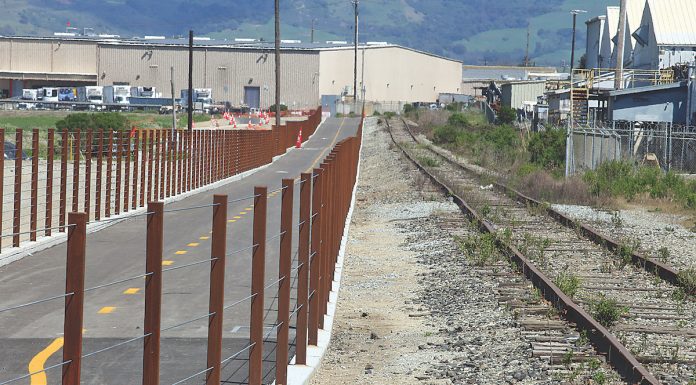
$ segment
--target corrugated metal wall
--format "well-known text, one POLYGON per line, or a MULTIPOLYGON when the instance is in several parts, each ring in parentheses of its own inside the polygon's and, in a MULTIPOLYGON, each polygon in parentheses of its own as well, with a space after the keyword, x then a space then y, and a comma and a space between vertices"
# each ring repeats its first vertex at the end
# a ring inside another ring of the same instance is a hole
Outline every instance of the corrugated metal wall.
POLYGON ((63 41, 35 39, 22 39, 2 38, 0 42, 0 71, 27 72, 80 74, 96 74, 96 42, 63 41))
MULTIPOLYGON (((273 53, 259 50, 233 50, 218 48, 199 48, 194 51, 194 88, 213 88, 213 98, 217 101, 228 101, 234 104, 242 104, 245 86, 259 87, 261 91, 261 105, 263 109, 274 103, 275 73, 273 53)), ((188 87, 188 52, 186 47, 163 47, 99 45, 99 85, 108 85, 118 82, 138 86, 155 86, 165 97, 170 95, 170 67, 174 66, 176 96, 180 97, 180 90, 188 87)), ((284 51, 282 55, 281 94, 283 103, 292 108, 312 108, 319 105, 319 87, 317 78, 319 70, 319 54, 315 51, 284 51)))
POLYGON ((502 103, 504 106, 516 109, 521 107, 524 101, 532 102, 536 102, 538 97, 543 95, 546 90, 545 82, 519 82, 515 83, 503 84, 501 88, 502 96, 502 103))

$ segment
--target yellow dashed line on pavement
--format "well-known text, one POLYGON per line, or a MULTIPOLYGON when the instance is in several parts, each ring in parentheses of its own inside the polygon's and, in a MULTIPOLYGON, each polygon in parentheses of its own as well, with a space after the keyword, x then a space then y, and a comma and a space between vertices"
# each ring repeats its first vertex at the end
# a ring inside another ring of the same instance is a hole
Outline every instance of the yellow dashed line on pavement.
POLYGON ((183 250, 178 250, 180 251, 176 251, 175 254, 178 255, 182 255, 187 254, 187 251, 183 250))
POLYGON ((234 216, 233 219, 242 219, 242 217, 240 216, 234 216))
POLYGON ((164 260, 163 262, 162 260, 162 265, 165 266, 169 266, 173 264, 174 262, 175 261, 168 260, 164 260))
POLYGON ((129 288, 124 291, 123 294, 131 295, 133 294, 137 294, 140 290, 140 288, 129 288))
POLYGON ((210 238, 207 236, 202 236, 198 238, 201 240, 207 240, 210 238))
POLYGON ((243 210, 250 211, 254 208, 250 207, 248 207, 243 210))
POLYGON ((240 215, 245 215, 248 213, 246 211, 242 211, 241 213, 240 211, 240 215))
POLYGON ((105 306, 107 307, 102 307, 98 312, 98 314, 109 314, 113 312, 116 308, 115 307, 105 306))
POLYGON ((238 220, 235 219, 231 219, 233 220, 228 220, 229 223, 234 223, 238 220))
POLYGON ((200 245, 200 243, 193 242, 191 243, 190 243, 186 246, 192 247, 196 247, 200 245))

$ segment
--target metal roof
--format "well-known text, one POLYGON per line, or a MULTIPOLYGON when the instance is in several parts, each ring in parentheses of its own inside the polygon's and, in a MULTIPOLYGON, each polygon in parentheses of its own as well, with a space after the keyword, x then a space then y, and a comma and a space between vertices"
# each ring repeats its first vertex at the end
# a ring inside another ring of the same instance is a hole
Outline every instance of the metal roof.
POLYGON ((678 82, 676 83, 671 83, 660 85, 654 85, 642 87, 629 88, 625 89, 610 91, 609 94, 611 96, 618 96, 623 95, 643 93, 648 92, 652 92, 677 88, 685 87, 687 82, 678 82))
MULTIPOLYGON (((639 28, 640 28, 646 4, 646 0, 627 0, 627 29, 626 34, 631 37, 632 48, 635 48, 636 44, 636 39, 631 35, 639 28)), ((617 28, 618 26, 618 20, 617 22, 617 28)))
POLYGON ((653 28, 658 45, 675 45, 692 46, 696 45, 696 17, 696 1, 692 0, 648 0, 649 15, 652 19, 651 28, 653 28))

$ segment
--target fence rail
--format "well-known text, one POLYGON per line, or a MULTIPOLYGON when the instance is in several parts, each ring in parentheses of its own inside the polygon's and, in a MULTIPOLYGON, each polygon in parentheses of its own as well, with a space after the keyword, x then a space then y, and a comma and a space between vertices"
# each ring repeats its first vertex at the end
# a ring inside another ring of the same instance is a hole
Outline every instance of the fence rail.
MULTIPOLYGON (((225 195, 215 195, 210 205, 187 208, 193 210, 212 209, 212 245, 209 259, 179 267, 187 268, 204 263, 210 263, 208 312, 173 326, 162 327, 163 238, 166 225, 164 204, 160 200, 166 196, 166 189, 159 188, 159 195, 149 188, 146 220, 145 272, 136 278, 145 277, 144 327, 141 335, 86 354, 82 352, 82 335, 84 296, 87 291, 113 284, 107 283, 88 289, 84 286, 88 213, 71 212, 67 216, 66 290, 64 295, 33 302, 27 305, 65 298, 64 345, 61 364, 46 368, 62 367, 62 385, 80 385, 82 358, 99 355, 114 348, 143 340, 143 384, 160 384, 160 335, 163 331, 207 319, 208 328, 206 365, 204 370, 195 369, 179 383, 204 376, 206 385, 225 383, 221 372, 230 362, 238 361, 249 371, 244 383, 259 385, 269 377, 264 374, 264 364, 271 364, 277 384, 287 384, 287 372, 291 351, 295 350, 295 365, 307 364, 307 345, 317 345, 318 330, 323 327, 336 266, 355 185, 362 133, 362 121, 356 134, 338 143, 319 166, 310 173, 301 174, 298 182, 294 179, 282 179, 280 213, 268 213, 269 190, 263 186, 255 187, 254 195, 243 199, 253 199, 253 245, 243 250, 228 251, 227 247, 230 236, 227 230, 228 203, 237 201, 225 195), (238 308, 248 306, 250 316, 250 338, 244 348, 227 357, 222 356, 225 333, 223 326, 225 311, 232 307, 238 308), (225 268, 226 258, 233 255, 237 258, 250 258, 252 269, 249 297, 226 300, 224 296, 226 280, 225 268), (279 253, 278 277, 268 280, 265 274, 267 260, 266 245, 277 242, 279 253), (275 214, 280 216, 280 226, 275 236, 267 237, 268 217, 275 214), (275 348, 263 354, 271 334, 275 334, 275 348), (269 291, 274 297, 270 307, 263 306, 269 291), (291 328, 296 331, 295 342, 288 340, 291 328), (293 233, 296 229, 299 233, 293 243, 293 233), (293 199, 297 188, 300 200, 293 199), (300 212, 294 219, 293 212, 300 212)), ((192 186, 224 177, 231 169, 228 162, 220 162, 217 167, 199 167, 201 163, 214 161, 205 154, 216 153, 212 145, 208 151, 202 147, 192 154, 203 162, 188 161, 201 172, 191 179, 192 186)), ((280 135, 279 143, 289 143, 290 136, 280 135)), ((26 305, 18 305, 1 311, 8 312, 26 305)), ((197 139, 200 131, 187 138, 197 139)), ((135 278, 130 277, 117 281, 124 282, 135 278)), ((27 375, 3 383, 21 380, 27 375)), ((148 147, 148 157, 155 148, 148 147)), ((230 150, 222 145, 218 150, 230 150)))
POLYGON ((81 211, 86 213, 88 222, 116 216, 144 207, 146 202, 170 198, 225 179, 271 162, 274 157, 282 154, 295 145, 301 131, 303 141, 313 134, 321 121, 321 107, 302 121, 286 121, 285 125, 267 130, 197 129, 191 131, 162 129, 115 132, 101 129, 77 130, 7 130, 0 128, 0 149, 7 155, 0 159, 0 196, 3 202, 0 211, 0 250, 10 247, 18 247, 23 243, 54 235, 54 231, 65 232, 67 213, 81 211))

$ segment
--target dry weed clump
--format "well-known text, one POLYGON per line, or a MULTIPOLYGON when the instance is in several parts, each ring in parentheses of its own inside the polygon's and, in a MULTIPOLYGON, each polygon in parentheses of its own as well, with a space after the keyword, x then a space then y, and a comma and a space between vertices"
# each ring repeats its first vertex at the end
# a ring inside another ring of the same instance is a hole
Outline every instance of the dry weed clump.
POLYGON ((519 179, 516 183, 517 187, 524 193, 538 200, 557 203, 595 205, 599 203, 598 198, 590 193, 588 186, 581 177, 573 177, 566 179, 556 179, 546 171, 536 171, 519 179))

